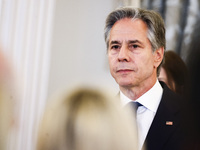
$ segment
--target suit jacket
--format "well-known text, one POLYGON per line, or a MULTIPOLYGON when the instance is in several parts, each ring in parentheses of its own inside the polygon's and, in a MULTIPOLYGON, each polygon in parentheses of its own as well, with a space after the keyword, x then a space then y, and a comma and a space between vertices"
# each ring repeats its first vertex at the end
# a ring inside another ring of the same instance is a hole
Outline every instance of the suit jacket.
MULTIPOLYGON (((184 100, 178 95, 173 92, 167 87, 165 83, 161 82, 160 81, 162 88, 163 86, 163 93, 162 98, 158 107, 156 114, 148 132, 143 147, 144 150, 186 150, 188 145, 188 137, 187 126, 189 121, 187 117, 185 116, 184 115, 186 111, 184 103, 184 100)), ((191 146, 190 149, 191 150, 191 146)))

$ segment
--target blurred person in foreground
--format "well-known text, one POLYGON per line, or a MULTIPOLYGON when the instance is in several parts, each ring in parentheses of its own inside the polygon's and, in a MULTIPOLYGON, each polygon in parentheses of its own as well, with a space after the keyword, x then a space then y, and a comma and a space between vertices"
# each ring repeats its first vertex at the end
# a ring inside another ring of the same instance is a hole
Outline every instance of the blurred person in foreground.
POLYGON ((37 150, 137 150, 137 138, 136 133, 135 126, 132 125, 134 122, 133 116, 127 111, 125 111, 118 105, 116 97, 115 98, 111 97, 100 90, 93 88, 85 88, 80 88, 73 91, 67 96, 66 95, 57 97, 52 99, 45 111, 43 119, 40 126, 37 150))
POLYGON ((8 142, 8 138, 9 132, 11 128, 12 120, 13 119, 12 116, 12 104, 11 102, 9 93, 7 93, 7 91, 1 87, 0 90, 0 119, 1 117, 0 122, 0 150, 6 150, 6 149, 8 142))
POLYGON ((119 86, 120 92, 120 98, 123 105, 139 103, 139 108, 138 106, 136 117, 139 139, 139 149, 143 149, 145 145, 147 150, 183 150, 189 141, 185 133, 187 128, 184 128, 183 125, 187 124, 188 119, 186 118, 182 119, 183 115, 182 113, 186 111, 182 102, 183 101, 181 97, 169 89, 165 83, 157 81, 161 65, 163 60, 166 42, 165 37, 165 28, 164 21, 158 13, 154 11, 137 8, 127 7, 122 7, 113 11, 107 16, 104 35, 107 46, 107 52, 111 74, 119 86))
POLYGON ((164 62, 162 65, 159 76, 159 80, 165 82, 170 89, 175 92, 179 94, 184 96, 187 92, 188 94, 188 71, 187 67, 185 63, 180 56, 173 51, 171 50, 169 50, 165 52, 164 58, 164 62))
POLYGON ((0 52, 0 150, 6 150, 6 148, 8 144, 8 138, 10 131, 12 127, 13 119, 13 112, 14 106, 13 108, 12 90, 11 90, 14 85, 13 81, 13 77, 11 65, 7 60, 8 60, 5 55, 1 50, 0 52))

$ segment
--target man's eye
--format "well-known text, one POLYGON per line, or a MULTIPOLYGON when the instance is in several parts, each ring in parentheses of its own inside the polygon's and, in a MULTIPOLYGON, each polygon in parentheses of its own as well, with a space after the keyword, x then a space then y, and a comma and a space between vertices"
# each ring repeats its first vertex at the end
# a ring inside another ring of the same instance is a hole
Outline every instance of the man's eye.
POLYGON ((111 49, 118 49, 120 47, 118 45, 115 45, 111 46, 111 49))
POLYGON ((136 45, 132 45, 133 48, 138 48, 140 46, 136 45))

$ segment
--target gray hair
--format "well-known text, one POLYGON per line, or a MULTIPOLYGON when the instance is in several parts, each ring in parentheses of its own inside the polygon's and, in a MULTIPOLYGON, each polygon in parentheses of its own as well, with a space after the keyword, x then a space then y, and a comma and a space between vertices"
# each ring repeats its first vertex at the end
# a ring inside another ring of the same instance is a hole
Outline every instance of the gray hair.
MULTIPOLYGON (((164 22, 162 18, 157 12, 150 10, 146 10, 139 8, 125 7, 121 7, 123 8, 119 8, 111 12, 108 16, 106 20, 105 28, 104 29, 104 33, 105 41, 107 45, 107 50, 109 46, 109 43, 110 33, 112 26, 118 21, 125 18, 136 19, 140 19, 147 25, 148 29, 147 36, 151 44, 153 52, 162 47, 164 47, 164 51, 166 48, 165 29, 165 27, 164 22)), ((159 75, 160 68, 163 61, 160 64, 157 69, 157 74, 159 75)))

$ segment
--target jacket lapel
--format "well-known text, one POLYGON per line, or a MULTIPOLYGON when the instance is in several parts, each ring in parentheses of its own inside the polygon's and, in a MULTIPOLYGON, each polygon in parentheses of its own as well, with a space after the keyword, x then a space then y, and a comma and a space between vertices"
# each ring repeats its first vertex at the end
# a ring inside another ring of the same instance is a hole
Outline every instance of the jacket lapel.
POLYGON ((179 106, 177 102, 176 95, 168 89, 168 88, 165 84, 161 83, 161 84, 163 87, 163 95, 159 106, 153 121, 148 133, 144 144, 147 150, 159 150, 164 149, 163 146, 166 145, 169 140, 173 135, 178 128, 179 124, 180 124, 179 117, 177 117, 177 115, 179 111, 179 106))

